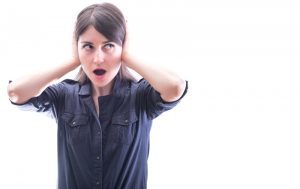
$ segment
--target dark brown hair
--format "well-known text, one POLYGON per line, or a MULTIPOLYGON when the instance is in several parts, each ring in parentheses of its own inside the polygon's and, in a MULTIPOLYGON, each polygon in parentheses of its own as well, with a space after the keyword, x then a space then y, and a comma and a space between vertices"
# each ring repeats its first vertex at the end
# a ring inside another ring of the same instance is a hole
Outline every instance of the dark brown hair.
MULTIPOLYGON (((76 23, 75 27, 74 36, 77 43, 81 34, 83 34, 89 26, 93 26, 97 31, 103 35, 110 41, 112 41, 122 46, 124 42, 126 33, 126 22, 122 13, 119 8, 114 5, 110 3, 103 3, 101 4, 94 4, 89 6, 85 8, 78 14, 76 23)), ((119 72, 121 79, 130 80, 136 80, 130 73, 128 69, 125 65, 121 64, 121 67, 119 72)), ((82 68, 81 67, 75 79, 79 81, 82 84, 89 80, 82 68)))

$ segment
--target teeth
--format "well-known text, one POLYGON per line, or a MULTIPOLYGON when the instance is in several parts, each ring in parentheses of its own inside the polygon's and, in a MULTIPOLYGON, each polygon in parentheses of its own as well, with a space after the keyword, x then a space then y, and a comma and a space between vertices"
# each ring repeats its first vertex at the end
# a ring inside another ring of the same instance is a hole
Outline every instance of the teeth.
POLYGON ((102 75, 107 71, 100 69, 99 70, 95 70, 94 73, 97 75, 102 75))

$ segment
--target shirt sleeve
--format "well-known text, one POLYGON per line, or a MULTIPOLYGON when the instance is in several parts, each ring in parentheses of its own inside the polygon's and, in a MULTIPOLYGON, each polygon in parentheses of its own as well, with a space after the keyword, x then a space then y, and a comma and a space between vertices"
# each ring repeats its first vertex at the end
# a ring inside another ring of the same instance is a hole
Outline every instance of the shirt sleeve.
POLYGON ((12 104, 17 106, 20 110, 29 111, 41 112, 52 113, 49 115, 56 117, 56 108, 59 103, 61 97, 63 93, 63 83, 57 83, 59 84, 52 85, 46 88, 39 96, 31 98, 26 102, 21 104, 15 103, 11 101, 12 104))
POLYGON ((186 81, 186 85, 185 90, 181 97, 177 100, 172 102, 167 102, 162 99, 159 92, 154 89, 146 80, 143 79, 139 81, 139 92, 138 92, 140 96, 141 102, 140 102, 142 107, 146 112, 148 117, 152 119, 156 118, 158 116, 164 112, 169 110, 176 106, 186 94, 188 89, 188 81, 186 81))

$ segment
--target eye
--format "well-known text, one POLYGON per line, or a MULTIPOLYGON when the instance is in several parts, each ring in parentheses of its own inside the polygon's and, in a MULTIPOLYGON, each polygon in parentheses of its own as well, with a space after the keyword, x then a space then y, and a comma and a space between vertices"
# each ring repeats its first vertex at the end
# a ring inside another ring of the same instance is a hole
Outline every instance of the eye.
POLYGON ((108 43, 104 45, 104 49, 109 50, 113 48, 114 46, 114 44, 110 43, 108 43))
POLYGON ((87 43, 88 44, 85 44, 81 47, 84 49, 90 50, 94 48, 91 44, 87 43))

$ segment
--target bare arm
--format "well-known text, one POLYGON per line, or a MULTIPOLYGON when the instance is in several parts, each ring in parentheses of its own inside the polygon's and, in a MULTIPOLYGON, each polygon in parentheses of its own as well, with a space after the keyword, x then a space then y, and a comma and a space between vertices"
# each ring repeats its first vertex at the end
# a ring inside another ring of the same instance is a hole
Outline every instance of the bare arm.
POLYGON ((185 89, 186 85, 186 81, 184 80, 176 74, 170 71, 156 65, 150 64, 141 58, 137 56, 133 55, 129 48, 129 43, 128 30, 127 28, 126 34, 126 38, 125 42, 123 46, 122 59, 124 64, 135 71, 148 81, 153 88, 160 93, 162 99, 167 102, 177 101, 182 95, 185 89))
POLYGON ((11 101, 15 103, 23 103, 30 99, 31 98, 37 96, 53 81, 60 78, 67 73, 74 69, 80 64, 77 58, 66 62, 56 67, 52 68, 25 76, 14 81, 9 84, 7 89, 8 95, 11 101))

